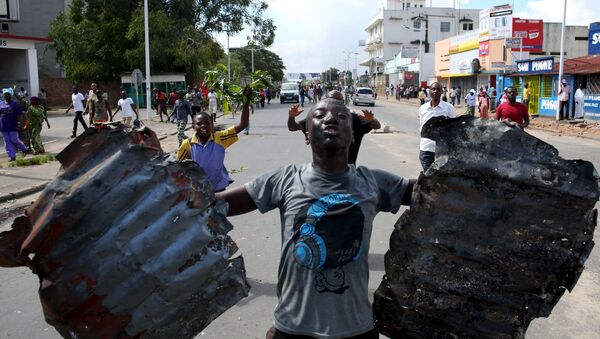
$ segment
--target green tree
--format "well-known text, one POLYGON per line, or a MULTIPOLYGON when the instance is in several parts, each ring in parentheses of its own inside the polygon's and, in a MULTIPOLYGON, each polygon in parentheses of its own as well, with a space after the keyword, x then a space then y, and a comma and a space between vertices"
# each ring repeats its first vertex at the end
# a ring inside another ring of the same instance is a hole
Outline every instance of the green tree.
POLYGON ((334 68, 332 67, 321 74, 321 80, 324 82, 334 82, 339 81, 339 70, 336 68, 334 68))
POLYGON ((255 46, 247 46, 238 49, 231 54, 236 55, 239 60, 245 65, 245 76, 252 72, 252 49, 254 49, 254 69, 266 71, 270 76, 272 81, 281 81, 283 78, 285 67, 281 58, 276 54, 266 49, 255 46))

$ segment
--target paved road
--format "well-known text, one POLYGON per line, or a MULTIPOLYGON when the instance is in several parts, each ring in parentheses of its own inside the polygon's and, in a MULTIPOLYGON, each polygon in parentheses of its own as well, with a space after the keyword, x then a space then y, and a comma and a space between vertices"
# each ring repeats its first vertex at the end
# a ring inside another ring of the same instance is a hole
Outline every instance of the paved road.
MULTIPOLYGON (((231 233, 232 238, 236 241, 245 260, 248 276, 252 289, 249 296, 217 319, 200 334, 197 338, 264 338, 265 331, 271 326, 272 312, 276 302, 275 293, 280 242, 280 224, 278 212, 272 211, 263 215, 256 212, 230 219, 236 227, 231 233)), ((227 150, 226 164, 229 169, 239 169, 232 176, 235 181, 234 186, 240 185, 267 171, 286 164, 310 161, 310 149, 300 132, 290 133, 285 127, 288 105, 272 104, 263 109, 257 109, 251 120, 251 132, 249 136, 241 135, 238 143, 227 150)), ((357 164, 387 170, 406 177, 416 177, 420 169, 418 158, 418 120, 415 106, 379 101, 374 110, 377 118, 391 127, 393 134, 369 134, 364 138, 357 164)), ((600 331, 600 250, 594 250, 576 288, 571 295, 565 295, 549 318, 534 321, 527 334, 527 339, 568 338, 595 338, 600 331)), ((0 338, 59 338, 56 332, 44 322, 36 292, 38 284, 37 278, 25 269, 0 269, 0 338)), ((398 215, 381 214, 375 219, 373 236, 371 240, 370 269, 370 291, 376 290, 384 271, 383 256, 387 248, 392 227, 402 211, 398 215)), ((535 131, 534 135, 556 146, 564 158, 581 158, 592 161, 600 170, 600 143, 580 138, 561 137, 535 131)), ((224 117, 219 123, 232 123, 236 121, 224 117)), ((173 149, 174 143, 168 140, 166 150, 173 149)), ((57 126, 57 139, 60 134, 57 126)))

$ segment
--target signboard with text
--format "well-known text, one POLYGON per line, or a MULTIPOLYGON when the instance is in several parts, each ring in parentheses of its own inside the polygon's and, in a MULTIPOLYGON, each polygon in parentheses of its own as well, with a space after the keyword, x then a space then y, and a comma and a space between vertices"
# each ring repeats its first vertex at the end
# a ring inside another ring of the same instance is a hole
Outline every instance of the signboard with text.
POLYGON ((584 118, 592 120, 600 120, 600 95, 585 95, 584 98, 584 118))
POLYGON ((512 37, 512 6, 508 4, 496 6, 480 11, 479 26, 479 41, 509 38, 512 37))
POLYGON ((523 51, 534 52, 542 52, 543 40, 543 20, 522 19, 518 18, 513 18, 513 28, 512 26, 513 33, 513 37, 519 38, 523 38, 523 51))
POLYGON ((531 74, 550 73, 554 72, 554 60, 553 56, 548 58, 543 58, 531 60, 521 60, 516 62, 516 73, 521 74, 531 74))
POLYGON ((552 96, 554 97, 546 98, 540 98, 539 101, 538 109, 538 113, 543 116, 555 116, 557 111, 558 103, 557 96, 552 96))
POLYGON ((506 38, 505 41, 505 47, 513 49, 520 49, 522 40, 520 39, 522 38, 516 38, 512 37, 514 38, 506 38))
POLYGON ((402 45, 401 53, 401 57, 404 58, 417 58, 419 53, 419 48, 418 46, 410 45, 402 45))
POLYGON ((597 22, 595 23, 590 24, 589 31, 589 36, 588 53, 589 55, 593 55, 600 54, 600 23, 597 22))
POLYGON ((483 41, 479 43, 479 58, 490 55, 489 54, 489 40, 487 41, 483 41))

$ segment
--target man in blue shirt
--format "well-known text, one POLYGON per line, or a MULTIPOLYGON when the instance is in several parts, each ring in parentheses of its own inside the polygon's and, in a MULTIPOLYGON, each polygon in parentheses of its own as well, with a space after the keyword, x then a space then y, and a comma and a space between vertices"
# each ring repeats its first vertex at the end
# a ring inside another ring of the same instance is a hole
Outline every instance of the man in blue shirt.
POLYGON ((0 101, 0 125, 5 144, 5 147, 7 154, 11 161, 16 160, 16 148, 23 152, 26 152, 27 148, 23 142, 19 138, 18 131, 21 126, 21 123, 23 115, 22 110, 19 103, 12 100, 13 90, 9 88, 6 88, 2 90, 4 101, 0 101))

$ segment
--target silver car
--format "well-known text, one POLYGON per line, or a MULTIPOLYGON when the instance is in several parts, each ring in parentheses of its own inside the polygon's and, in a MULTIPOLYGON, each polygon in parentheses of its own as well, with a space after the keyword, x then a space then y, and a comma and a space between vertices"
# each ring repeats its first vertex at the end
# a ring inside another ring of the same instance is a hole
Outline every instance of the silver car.
POLYGON ((374 107, 375 103, 374 93, 372 89, 365 87, 361 87, 357 88, 356 93, 353 98, 353 104, 355 105, 364 104, 369 105, 374 107))

